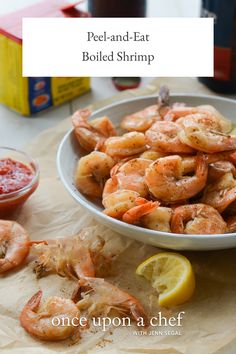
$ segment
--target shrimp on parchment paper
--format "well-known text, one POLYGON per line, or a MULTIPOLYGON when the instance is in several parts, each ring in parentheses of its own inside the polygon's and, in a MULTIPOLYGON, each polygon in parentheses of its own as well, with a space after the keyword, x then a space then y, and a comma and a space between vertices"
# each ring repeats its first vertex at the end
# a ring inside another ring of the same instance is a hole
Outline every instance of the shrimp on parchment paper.
POLYGON ((148 325, 148 319, 146 314, 141 304, 138 299, 114 285, 101 278, 86 278, 79 281, 78 290, 74 297, 78 297, 81 299, 77 302, 77 306, 80 311, 86 310, 88 317, 104 316, 108 316, 113 309, 118 313, 131 316, 134 320, 138 322, 141 317, 143 322, 144 327, 148 325))
POLYGON ((12 269, 22 264, 28 254, 30 250, 30 241, 29 236, 27 232, 21 225, 14 221, 0 220, 0 273, 2 273, 12 269))
POLYGON ((77 280, 84 277, 94 277, 108 272, 112 256, 108 254, 107 255, 103 254, 103 250, 105 243, 104 239, 99 236, 95 237, 91 236, 89 232, 81 232, 81 233, 72 237, 53 239, 45 241, 39 241, 33 242, 33 250, 37 257, 34 263, 34 270, 38 278, 54 273, 66 278, 77 280))
POLYGON ((64 340, 69 338, 78 339, 80 336, 78 323, 80 315, 80 311, 76 305, 72 300, 56 296, 50 297, 47 300, 43 305, 41 304, 42 294, 41 290, 34 294, 26 304, 23 309, 20 316, 20 322, 23 328, 31 335, 41 340, 48 341, 55 341, 64 340))

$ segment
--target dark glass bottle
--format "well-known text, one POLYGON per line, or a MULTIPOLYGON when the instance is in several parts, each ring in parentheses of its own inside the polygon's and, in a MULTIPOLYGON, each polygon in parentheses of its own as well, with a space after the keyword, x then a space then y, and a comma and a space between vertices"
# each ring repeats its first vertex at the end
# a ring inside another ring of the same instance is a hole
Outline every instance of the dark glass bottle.
POLYGON ((88 8, 93 17, 146 17, 146 0, 88 0, 88 8))
MULTIPOLYGON (((146 0, 88 0, 88 9, 92 16, 93 17, 146 17, 146 0)), ((125 77, 113 77, 112 79, 113 83, 118 90, 122 90, 134 88, 138 87, 141 81, 141 78, 135 77, 123 78, 125 77)))
POLYGON ((214 78, 200 78, 198 79, 215 92, 224 93, 236 93, 236 0, 202 0, 202 17, 214 17, 214 78))

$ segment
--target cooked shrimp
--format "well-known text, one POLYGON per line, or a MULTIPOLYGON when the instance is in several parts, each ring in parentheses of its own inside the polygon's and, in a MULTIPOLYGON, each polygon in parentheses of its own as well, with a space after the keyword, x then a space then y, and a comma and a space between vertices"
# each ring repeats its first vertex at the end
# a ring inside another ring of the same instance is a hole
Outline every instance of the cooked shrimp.
POLYGON ((232 172, 234 177, 236 177, 236 169, 234 165, 229 161, 220 161, 222 160, 209 164, 208 174, 208 182, 212 183, 218 180, 224 175, 227 173, 228 173, 232 172))
POLYGON ((236 149, 236 136, 232 136, 224 133, 220 131, 219 124, 215 122, 210 119, 204 114, 193 114, 185 117, 178 121, 182 128, 178 134, 180 139, 182 143, 186 144, 195 149, 203 152, 212 153, 232 150, 236 149))
POLYGON ((117 157, 112 157, 115 162, 115 165, 111 168, 110 173, 110 177, 112 177, 116 175, 122 165, 123 165, 127 162, 131 160, 135 159, 139 157, 139 154, 135 154, 127 157, 121 157, 115 156, 117 157))
POLYGON ((210 205, 219 211, 220 213, 224 211, 230 204, 236 200, 236 180, 232 172, 228 172, 224 174, 223 174, 219 179, 208 184, 204 191, 203 197, 201 198, 201 202, 210 205))
POLYGON ((132 224, 140 223, 142 217, 149 214, 153 211, 157 209, 160 204, 159 202, 155 201, 149 201, 143 198, 137 198, 135 201, 135 206, 130 209, 126 211, 122 218, 123 221, 127 223, 132 224))
POLYGON ((72 325, 72 320, 76 318, 78 320, 80 312, 75 304, 72 300, 59 297, 56 296, 48 298, 46 302, 43 307, 43 309, 39 310, 40 305, 42 296, 42 291, 38 291, 27 303, 24 307, 21 313, 20 318, 20 322, 22 326, 29 334, 42 340, 49 341, 54 341, 63 340, 73 336, 78 329, 78 327, 72 325), (54 318, 58 324, 58 319, 66 319, 65 324, 60 323, 59 325, 53 325, 54 318))
POLYGON ((95 151, 79 159, 75 175, 75 183, 77 188, 83 193, 92 197, 101 197, 105 181, 109 178, 110 173, 110 169, 114 166, 115 162, 111 157, 104 153, 95 151))
POLYGON ((161 120, 161 116, 160 113, 164 114, 163 113, 164 106, 165 107, 169 105, 169 90, 166 86, 162 86, 159 93, 158 100, 157 104, 147 107, 142 110, 132 114, 124 117, 121 122, 121 128, 126 129, 124 130, 133 131, 144 132, 151 127, 153 123, 159 120, 161 120))
POLYGON ((208 205, 202 204, 193 204, 191 205, 185 205, 178 207, 173 210, 173 214, 171 222, 171 228, 172 232, 176 233, 189 234, 219 234, 227 232, 227 226, 225 222, 219 213, 212 207, 208 205))
POLYGON ((183 174, 182 157, 176 155, 160 158, 152 163, 146 170, 145 177, 145 181, 152 195, 160 201, 167 203, 173 203, 193 197, 205 187, 206 183, 208 170, 204 155, 198 155, 196 164, 195 175, 191 176, 186 176, 183 174))
POLYGON ((117 161, 118 161, 113 167, 110 171, 110 176, 112 177, 117 174, 117 173, 121 167, 123 165, 127 162, 134 159, 139 158, 140 156, 136 154, 137 155, 133 155, 123 158, 114 158, 116 162, 117 161))
POLYGON ((103 212, 104 213, 114 218, 121 219, 124 213, 134 206, 135 206, 135 200, 139 197, 139 193, 129 190, 119 190, 115 192, 108 195, 104 198, 102 202, 105 208, 103 212))
POLYGON ((89 123, 88 120, 92 113, 90 109, 82 109, 75 112, 72 117, 72 122, 75 129, 75 134, 77 139, 79 143, 85 150, 89 151, 93 151, 98 145, 102 145, 105 139, 111 136, 116 136, 116 131, 112 123, 108 117, 103 117, 95 119, 89 123))
POLYGON ((111 310, 114 309, 122 314, 126 314, 131 315, 134 320, 139 321, 141 317, 143 320, 144 326, 148 326, 148 320, 145 312, 141 304, 135 297, 113 285, 103 279, 99 278, 87 278, 79 282, 82 287, 80 290, 83 299, 77 303, 77 307, 81 310, 87 310, 89 316, 92 317, 101 316, 101 314, 108 316, 111 310), (83 287, 85 287, 85 293, 83 293, 83 287))
POLYGON ((184 117, 178 119, 176 122, 183 128, 183 126, 187 119, 191 119, 192 120, 197 124, 199 124, 202 128, 203 130, 207 130, 215 132, 221 132, 222 134, 222 128, 218 120, 208 116, 207 114, 203 113, 196 113, 194 114, 188 115, 184 117))
POLYGON ((114 175, 113 177, 108 179, 105 184, 104 187, 102 197, 104 199, 109 195, 117 191, 118 191, 119 187, 118 186, 118 182, 116 177, 114 175))
POLYGON ((141 218, 141 225, 149 229, 166 232, 171 232, 170 223, 172 215, 172 210, 171 208, 163 207, 160 206, 141 218))
POLYGON ((33 250, 37 256, 34 269, 38 278, 53 273, 59 274, 61 276, 76 280, 87 276, 92 277, 101 273, 100 272, 110 261, 109 257, 105 257, 102 252, 105 242, 101 237, 92 238, 87 234, 81 233, 72 237, 54 239, 42 242, 38 241, 34 244, 33 250))
POLYGON ((209 116, 214 117, 218 120, 221 126, 221 131, 224 133, 229 133, 232 129, 232 124, 231 120, 225 117, 211 105, 202 105, 198 106, 198 108, 200 111, 200 112, 209 114, 209 116))
MULTIPOLYGON (((217 163, 221 161, 230 161, 234 164, 236 164, 235 152, 230 151, 226 151, 226 152, 217 153, 209 154, 205 154, 205 158, 208 165, 211 164, 217 163)), ((182 158, 182 162, 183 168, 184 173, 189 173, 193 171, 196 167, 197 156, 185 156, 182 158)))
POLYGON ((179 131, 180 133, 181 127, 177 123, 164 121, 160 121, 153 124, 150 129, 147 130, 145 134, 147 140, 147 144, 154 150, 159 151, 163 153, 192 153, 195 151, 191 147, 181 142, 178 136, 179 131))
POLYGON ((236 215, 232 216, 226 219, 227 227, 227 231, 230 232, 236 232, 236 216, 234 216, 236 215))
POLYGON ((153 160, 154 161, 161 157, 163 157, 167 155, 163 153, 158 151, 150 150, 146 150, 148 151, 144 151, 139 157, 143 159, 153 160))
POLYGON ((115 176, 116 176, 116 175, 118 172, 120 168, 125 162, 124 163, 122 159, 121 161, 120 161, 114 165, 112 169, 110 170, 110 174, 111 178, 115 176))
POLYGON ((113 180, 115 175, 115 181, 117 181, 118 187, 120 189, 131 190, 137 192, 138 192, 141 197, 145 197, 147 196, 149 192, 146 184, 144 180, 145 171, 148 166, 152 163, 152 160, 149 160, 140 158, 136 158, 128 161, 120 166, 115 173, 116 174, 112 176, 113 180))
POLYGON ((185 117, 191 115, 195 115, 199 114, 202 115, 210 121, 213 123, 211 124, 217 125, 219 130, 222 132, 226 133, 230 132, 232 128, 232 124, 230 120, 221 115, 213 106, 207 105, 200 105, 202 106, 192 107, 186 107, 177 106, 169 110, 163 119, 169 121, 175 121, 179 119, 180 118, 185 117))
POLYGON ((30 242, 28 234, 26 230, 20 225, 17 222, 11 221, 0 220, 0 273, 2 273, 12 269, 20 265, 24 260, 28 254, 30 249, 30 242))
POLYGON ((143 134, 139 132, 131 132, 123 135, 124 136, 111 137, 106 140, 104 144, 103 151, 107 154, 112 157, 126 157, 130 156, 144 152, 147 148, 146 147, 146 142, 144 134, 143 134))
POLYGON ((160 115, 158 111, 158 107, 157 104, 155 104, 135 113, 126 116, 122 119, 121 124, 121 128, 129 131, 133 131, 144 132, 151 127, 154 122, 158 120, 160 120, 160 115))
POLYGON ((103 116, 103 117, 93 119, 90 123, 93 128, 94 128, 101 134, 106 138, 113 136, 116 136, 117 134, 116 130, 113 124, 107 116, 103 116))

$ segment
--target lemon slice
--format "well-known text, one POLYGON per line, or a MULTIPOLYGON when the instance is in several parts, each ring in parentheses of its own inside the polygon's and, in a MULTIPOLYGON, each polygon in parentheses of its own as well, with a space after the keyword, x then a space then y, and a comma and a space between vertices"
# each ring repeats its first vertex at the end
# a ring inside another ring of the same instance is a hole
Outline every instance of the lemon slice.
POLYGON ((139 265, 136 270, 136 274, 140 275, 150 281, 152 285, 157 291, 159 294, 159 306, 170 307, 176 306, 185 302, 192 296, 195 288, 195 279, 191 264, 187 258, 180 254, 169 252, 163 252, 149 258, 139 265))

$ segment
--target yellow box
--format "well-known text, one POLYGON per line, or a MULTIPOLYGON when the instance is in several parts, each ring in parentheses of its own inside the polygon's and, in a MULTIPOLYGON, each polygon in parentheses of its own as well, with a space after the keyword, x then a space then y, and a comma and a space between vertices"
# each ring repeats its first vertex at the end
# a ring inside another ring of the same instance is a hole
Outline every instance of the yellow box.
POLYGON ((64 10, 65 0, 59 0, 55 1, 51 0, 47 0, 40 3, 35 4, 28 8, 19 11, 10 15, 0 18, 0 102, 23 115, 28 116, 39 112, 50 107, 57 106, 78 96, 90 90, 90 79, 86 77, 63 78, 52 77, 31 77, 27 78, 22 76, 22 51, 21 24, 22 17, 36 17, 40 16, 45 17, 87 17, 88 13, 84 13, 77 9, 64 10))
POLYGON ((27 78, 22 76, 22 45, 1 34, 0 35, 0 102, 20 113, 27 116, 41 111, 52 106, 57 106, 82 94, 90 89, 90 79, 85 77, 70 78, 44 77, 27 78))

